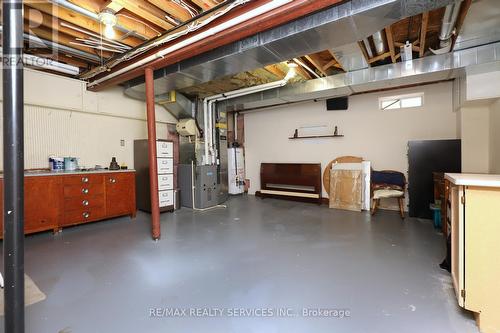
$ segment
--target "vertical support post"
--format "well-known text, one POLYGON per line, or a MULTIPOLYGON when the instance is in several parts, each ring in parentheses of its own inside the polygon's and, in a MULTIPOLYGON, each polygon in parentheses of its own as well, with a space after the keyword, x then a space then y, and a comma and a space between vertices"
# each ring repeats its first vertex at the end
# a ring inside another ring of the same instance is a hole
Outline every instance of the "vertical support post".
POLYGON ((153 69, 149 67, 145 69, 146 98, 147 114, 148 140, 149 163, 150 167, 149 169, 151 204, 152 232, 152 238, 157 241, 161 236, 159 199, 158 190, 157 161, 156 130, 155 107, 154 82, 153 69))
POLYGON ((4 219, 4 267, 5 281, 4 294, 5 316, 5 332, 14 333, 24 333, 24 215, 24 148, 23 105, 24 101, 23 90, 23 66, 22 59, 23 37, 23 27, 22 0, 4 0, 2 5, 3 33, 3 57, 2 61, 3 71, 3 131, 4 139, 3 143, 4 155, 4 205, 3 209, 4 219))

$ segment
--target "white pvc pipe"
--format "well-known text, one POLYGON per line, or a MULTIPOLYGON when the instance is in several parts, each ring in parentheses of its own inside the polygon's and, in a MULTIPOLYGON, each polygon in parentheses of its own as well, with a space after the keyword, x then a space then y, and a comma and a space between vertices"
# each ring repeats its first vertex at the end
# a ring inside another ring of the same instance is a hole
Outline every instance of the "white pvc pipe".
POLYGON ((261 6, 209 29, 184 40, 143 59, 103 77, 93 81, 88 84, 88 87, 92 87, 110 79, 130 71, 134 69, 147 64, 157 59, 162 58, 171 53, 185 47, 209 37, 232 27, 266 13, 267 12, 273 10, 286 4, 292 2, 292 0, 273 0, 261 6))
POLYGON ((230 99, 254 93, 285 86, 291 78, 295 75, 295 70, 291 68, 283 80, 277 81, 255 86, 232 91, 207 97, 203 100, 204 114, 204 125, 205 153, 205 162, 206 164, 209 160, 211 165, 216 162, 215 157, 215 150, 213 140, 214 131, 213 130, 213 112, 212 108, 213 104, 219 101, 230 99))
POLYGON ((71 75, 75 75, 79 74, 80 69, 78 67, 58 62, 51 59, 43 58, 28 54, 23 54, 23 63, 28 66, 38 67, 71 75))

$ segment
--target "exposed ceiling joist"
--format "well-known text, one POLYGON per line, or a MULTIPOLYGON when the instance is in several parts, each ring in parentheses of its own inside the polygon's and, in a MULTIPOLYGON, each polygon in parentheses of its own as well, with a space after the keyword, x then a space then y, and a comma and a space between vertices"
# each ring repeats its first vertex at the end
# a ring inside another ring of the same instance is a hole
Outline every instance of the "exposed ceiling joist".
POLYGON ((394 63, 397 61, 395 49, 394 45, 394 41, 392 31, 390 26, 389 26, 385 28, 386 37, 388 45, 392 63, 394 63))
POLYGON ((384 53, 369 59, 368 63, 371 64, 375 62, 383 60, 391 56, 391 54, 390 52, 386 52, 384 53))
POLYGON ((426 42, 426 37, 428 24, 429 18, 429 12, 424 12, 422 15, 421 25, 420 38, 420 42, 419 57, 423 57, 425 52, 426 42))
POLYGON ((361 50, 362 53, 365 59, 365 60, 370 67, 370 58, 368 54, 363 41, 357 41, 358 45, 361 50))
POLYGON ((286 75, 287 74, 283 71, 281 69, 277 64, 273 64, 275 65, 270 65, 265 67, 265 71, 266 70, 280 79, 283 79, 286 75))
MULTIPOLYGON (((56 15, 58 19, 66 21, 75 25, 96 33, 101 34, 101 24, 98 22, 82 15, 78 15, 74 12, 65 8, 55 6, 49 3, 43 3, 34 1, 29 3, 29 7, 50 15, 56 15)), ((126 37, 122 42, 130 46, 138 46, 141 42, 140 40, 134 37, 126 37)), ((115 33, 118 39, 125 35, 124 33, 115 29, 115 33)))
POLYGON ((164 19, 166 13, 161 10, 157 7, 149 3, 144 0, 113 0, 113 2, 139 15, 146 20, 165 30, 170 29, 175 26, 164 19))
POLYGON ((154 5, 170 15, 175 18, 183 22, 188 20, 192 17, 191 16, 187 10, 182 7, 178 4, 173 2, 174 1, 156 0, 148 0, 148 2, 154 5))
POLYGON ((346 70, 343 67, 341 63, 334 52, 332 50, 328 50, 328 51, 332 57, 336 62, 338 66, 337 66, 338 68, 343 70, 344 71, 346 70))
POLYGON ((325 76, 328 76, 327 72, 323 69, 323 66, 315 53, 310 55, 306 55, 305 57, 319 72, 325 76))
POLYGON ((460 33, 462 26, 472 3, 472 0, 463 0, 461 4, 460 11, 457 18, 455 26, 455 30, 456 30, 452 40, 452 44, 451 48, 453 49, 454 46, 459 33, 460 33))

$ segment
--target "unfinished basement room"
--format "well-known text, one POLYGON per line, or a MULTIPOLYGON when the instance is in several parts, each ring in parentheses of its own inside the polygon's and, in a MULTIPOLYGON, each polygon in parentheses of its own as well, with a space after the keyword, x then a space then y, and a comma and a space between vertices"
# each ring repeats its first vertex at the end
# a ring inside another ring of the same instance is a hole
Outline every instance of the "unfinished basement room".
POLYGON ((500 333, 500 199, 500 0, 1 0, 2 80, 0 126, 0 332, 11 333, 454 333, 500 333))

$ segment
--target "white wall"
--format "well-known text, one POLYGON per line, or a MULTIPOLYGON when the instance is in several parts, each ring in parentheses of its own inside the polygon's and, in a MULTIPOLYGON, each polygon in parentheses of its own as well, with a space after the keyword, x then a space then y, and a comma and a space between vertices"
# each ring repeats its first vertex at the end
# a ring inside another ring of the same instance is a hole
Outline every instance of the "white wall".
MULTIPOLYGON (((48 167, 48 155, 81 157, 80 165, 91 167, 97 164, 107 166, 114 155, 119 163, 124 163, 133 168, 133 140, 147 138, 146 115, 146 107, 144 102, 128 98, 123 93, 121 87, 117 87, 98 93, 87 91, 84 82, 38 71, 25 69, 24 87, 25 103, 25 168, 43 168, 48 167), (121 139, 125 140, 125 147, 120 146, 121 139)), ((157 138, 167 138, 167 123, 175 123, 175 119, 161 107, 157 107, 156 113, 157 121, 157 138)), ((0 170, 3 169, 3 154, 0 154, 0 170)), ((0 152, 2 148, 2 136, 0 136, 0 152)), ((0 124, 4 122, 0 114, 0 124)))
POLYGON ((325 102, 309 102, 278 107, 270 109, 245 113, 246 174, 251 181, 250 193, 254 194, 260 187, 260 162, 266 162, 321 162, 323 168, 334 158, 345 155, 355 155, 371 161, 374 169, 393 169, 407 173, 407 144, 409 140, 442 139, 457 139, 457 123, 456 114, 452 109, 452 82, 447 82, 413 88, 358 95, 349 97, 349 111, 326 111, 325 102), (407 109, 380 111, 378 97, 390 95, 425 92, 424 107, 407 109), (296 128, 309 125, 327 125, 331 127, 337 125, 344 138, 337 138, 302 140, 288 140, 296 128))
POLYGON ((462 156, 462 172, 467 173, 488 173, 490 170, 490 110, 488 105, 472 106, 462 107, 460 111, 461 119, 462 156))
POLYGON ((500 99, 498 99, 490 105, 490 172, 496 174, 500 174, 500 99))

